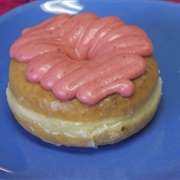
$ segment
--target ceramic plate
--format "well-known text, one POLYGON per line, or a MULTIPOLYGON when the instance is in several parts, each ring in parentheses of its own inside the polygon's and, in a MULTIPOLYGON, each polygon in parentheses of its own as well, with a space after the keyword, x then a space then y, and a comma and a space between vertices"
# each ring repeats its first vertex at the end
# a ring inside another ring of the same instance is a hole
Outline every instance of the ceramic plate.
POLYGON ((179 131, 180 125, 180 26, 180 5, 173 3, 151 1, 108 1, 104 0, 81 1, 77 2, 76 0, 70 1, 63 0, 59 1, 39 1, 27 4, 11 11, 0 18, 0 118, 0 179, 10 178, 17 179, 37 178, 62 179, 85 179, 140 179, 144 178, 151 179, 159 178, 163 179, 168 178, 180 178, 180 135, 179 131), (154 45, 154 55, 157 60, 163 81, 163 95, 157 112, 150 124, 140 132, 128 139, 116 144, 94 149, 70 148, 62 146, 58 147, 53 145, 48 144, 31 135, 27 132, 17 123, 8 106, 5 93, 8 81, 8 69, 10 60, 9 53, 9 49, 12 43, 20 36, 21 30, 27 27, 35 25, 57 13, 68 13, 73 15, 83 11, 91 11, 96 13, 100 16, 111 15, 116 15, 123 19, 126 23, 140 26, 147 32, 154 45))

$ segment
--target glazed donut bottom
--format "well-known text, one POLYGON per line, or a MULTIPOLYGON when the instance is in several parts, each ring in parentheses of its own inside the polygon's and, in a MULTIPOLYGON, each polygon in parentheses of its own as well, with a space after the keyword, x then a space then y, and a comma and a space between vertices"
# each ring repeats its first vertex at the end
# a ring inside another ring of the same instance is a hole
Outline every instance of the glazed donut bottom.
POLYGON ((7 96, 9 105, 14 115, 20 124, 28 131, 38 137, 44 141, 57 145, 73 146, 80 147, 95 147, 110 144, 116 143, 123 140, 137 132, 147 125, 152 118, 156 111, 158 106, 161 94, 161 87, 162 83, 160 77, 153 92, 144 105, 133 113, 127 116, 119 117, 115 117, 104 119, 100 121, 81 122, 67 121, 63 119, 52 117, 48 117, 42 114, 29 109, 21 104, 19 100, 14 96, 9 87, 7 89, 7 96))

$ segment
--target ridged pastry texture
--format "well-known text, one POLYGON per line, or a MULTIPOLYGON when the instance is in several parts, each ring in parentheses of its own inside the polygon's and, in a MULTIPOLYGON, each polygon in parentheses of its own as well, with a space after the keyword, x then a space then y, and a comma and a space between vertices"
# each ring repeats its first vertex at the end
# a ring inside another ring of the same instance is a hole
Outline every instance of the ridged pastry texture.
POLYGON ((25 73, 26 78, 30 81, 35 83, 39 82, 44 89, 51 90, 54 95, 60 99, 69 100, 76 98, 82 102, 91 105, 97 103, 109 95, 117 93, 125 97, 133 95, 134 89, 134 85, 131 80, 141 76, 146 70, 146 63, 143 57, 148 57, 152 55, 153 47, 151 42, 146 33, 139 27, 125 24, 122 20, 115 16, 107 16, 100 18, 94 13, 83 12, 75 16, 63 15, 57 15, 34 27, 23 30, 22 34, 11 47, 10 52, 11 58, 23 63, 24 62, 28 63, 25 73))

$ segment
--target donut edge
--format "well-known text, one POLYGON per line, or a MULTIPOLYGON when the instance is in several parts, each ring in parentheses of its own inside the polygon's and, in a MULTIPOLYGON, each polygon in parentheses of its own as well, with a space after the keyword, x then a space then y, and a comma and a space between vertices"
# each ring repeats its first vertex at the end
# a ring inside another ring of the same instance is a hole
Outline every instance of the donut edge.
POLYGON ((113 144, 121 141, 131 136, 136 133, 142 129, 150 122, 154 115, 158 107, 162 93, 162 81, 160 77, 158 82, 152 94, 149 98, 147 102, 142 106, 143 107, 127 117, 115 117, 112 119, 106 119, 102 121, 97 121, 82 123, 76 123, 73 121, 71 122, 63 120, 53 118, 53 122, 50 117, 46 117, 43 115, 32 111, 22 106, 15 97, 8 86, 6 91, 7 99, 10 108, 16 119, 22 127, 35 136, 41 139, 46 142, 60 146, 61 145, 79 147, 89 147, 93 148, 109 144, 113 144))

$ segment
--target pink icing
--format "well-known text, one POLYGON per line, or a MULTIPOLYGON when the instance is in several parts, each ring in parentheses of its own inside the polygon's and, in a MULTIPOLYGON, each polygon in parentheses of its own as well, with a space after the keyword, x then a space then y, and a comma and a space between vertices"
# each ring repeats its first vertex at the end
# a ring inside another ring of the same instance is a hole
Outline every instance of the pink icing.
POLYGON ((153 50, 151 42, 144 31, 138 27, 124 24, 124 22, 115 16, 109 16, 101 18, 92 13, 81 13, 75 16, 63 15, 58 15, 51 18, 36 26, 24 30, 21 37, 13 44, 10 50, 10 56, 20 62, 28 62, 28 65, 25 71, 26 78, 30 81, 40 83, 42 87, 53 92, 59 99, 66 100, 77 98, 82 102, 91 105, 97 103, 106 97, 112 94, 117 93, 125 97, 131 96, 134 92, 134 86, 132 80, 142 75, 146 70, 146 63, 143 57, 151 55, 153 50))

